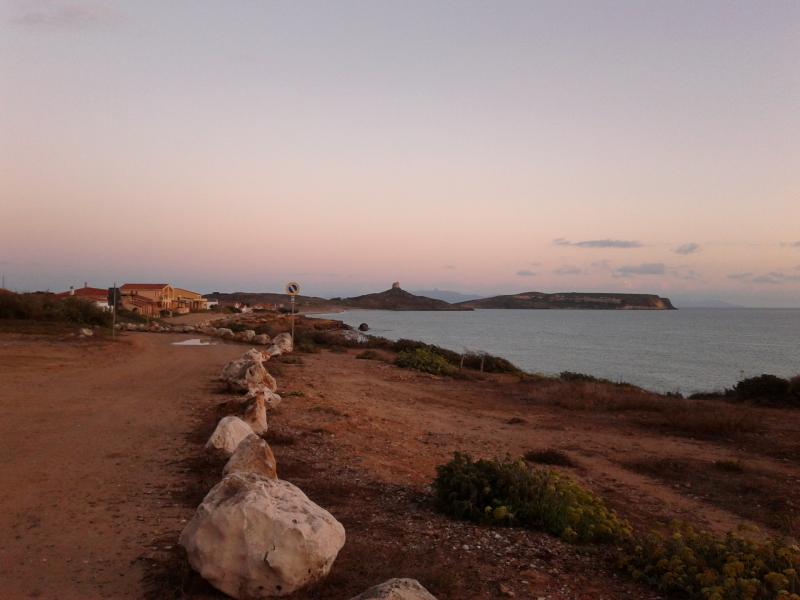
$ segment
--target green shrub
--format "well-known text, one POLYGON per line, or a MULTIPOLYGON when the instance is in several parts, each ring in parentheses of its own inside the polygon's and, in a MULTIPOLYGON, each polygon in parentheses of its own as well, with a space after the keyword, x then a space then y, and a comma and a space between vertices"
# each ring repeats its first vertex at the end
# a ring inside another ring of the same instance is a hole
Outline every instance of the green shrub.
POLYGON ((418 348, 414 351, 409 350, 400 352, 395 360, 395 364, 400 367, 416 370, 437 375, 453 375, 456 371, 455 367, 448 362, 445 358, 429 350, 422 348, 418 348))
POLYGON ((550 470, 531 470, 523 460, 473 460, 469 455, 456 453, 453 460, 437 468, 437 476, 433 485, 438 509, 453 517, 479 522, 507 525, 515 525, 544 530, 568 541, 595 542, 607 542, 625 539, 630 535, 630 527, 606 507, 600 499, 567 477, 550 470))
POLYGON ((646 582, 659 590, 685 598, 708 600, 755 600, 767 599, 800 600, 800 580, 797 575, 800 568, 800 548, 772 542, 755 542, 733 534, 722 537, 707 532, 697 531, 687 525, 674 525, 671 537, 654 533, 633 538, 620 557, 620 566, 636 579, 646 582))
POLYGON ((57 322, 65 322, 86 325, 108 326, 111 322, 111 313, 104 311, 92 302, 82 298, 73 296, 64 298, 48 293, 40 293, 20 294, 4 292, 0 294, 0 319, 12 319, 57 322))
POLYGON ((369 360, 383 360, 383 356, 379 353, 372 349, 368 349, 363 351, 356 355, 356 359, 369 360))
POLYGON ((796 375, 789 380, 789 392, 796 400, 800 400, 800 375, 796 375))
POLYGON ((524 459, 530 462, 555 466, 576 467, 575 462, 565 453, 556 449, 545 449, 541 450, 532 450, 525 453, 524 459))
POLYGON ((629 388, 637 388, 637 386, 624 382, 618 381, 616 382, 608 379, 577 372, 563 371, 559 375, 559 379, 566 382, 589 383, 605 384, 629 388))
POLYGON ((746 400, 751 400, 767 402, 778 402, 785 401, 789 393, 790 384, 788 380, 769 374, 763 374, 758 376, 745 379, 737 383, 734 389, 738 398, 746 400))

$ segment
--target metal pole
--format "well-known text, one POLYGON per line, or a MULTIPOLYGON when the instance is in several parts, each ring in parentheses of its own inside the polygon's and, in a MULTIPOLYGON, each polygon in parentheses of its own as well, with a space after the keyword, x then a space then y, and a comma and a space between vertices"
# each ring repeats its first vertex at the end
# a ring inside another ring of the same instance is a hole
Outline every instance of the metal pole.
POLYGON ((115 339, 116 335, 116 298, 117 282, 115 281, 114 283, 112 299, 112 339, 115 339))
POLYGON ((295 326, 295 296, 291 296, 291 328, 292 348, 294 348, 295 326))

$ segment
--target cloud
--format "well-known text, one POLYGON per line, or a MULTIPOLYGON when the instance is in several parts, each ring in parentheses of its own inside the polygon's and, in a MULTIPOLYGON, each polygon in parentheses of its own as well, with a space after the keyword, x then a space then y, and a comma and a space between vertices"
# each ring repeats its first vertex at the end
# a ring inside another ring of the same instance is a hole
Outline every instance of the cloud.
POLYGON ((631 240, 617 240, 611 239, 589 240, 573 242, 563 238, 558 238, 553 241, 554 245, 569 246, 584 248, 638 248, 643 246, 643 244, 637 241, 631 240))
POLYGON ((628 277, 640 275, 665 275, 667 271, 666 266, 662 263, 642 263, 638 265, 627 265, 617 268, 614 272, 615 275, 621 277, 628 277))
POLYGON ((696 253, 700 251, 700 245, 696 243, 685 243, 675 248, 673 251, 678 254, 683 255, 687 255, 696 253))
POLYGON ((536 275, 536 273, 532 271, 525 269, 524 270, 520 270, 516 272, 517 277, 518 276, 525 277, 531 277, 536 275))
POLYGON ((35 28, 77 28, 95 25, 109 21, 112 17, 112 13, 108 7, 89 2, 49 0, 41 0, 37 2, 30 2, 25 4, 25 9, 12 17, 11 22, 24 27, 35 28))
POLYGON ((696 271, 692 269, 685 266, 679 266, 669 270, 669 274, 677 278, 685 280, 696 281, 701 281, 702 279, 701 275, 696 271))
POLYGON ((782 242, 780 245, 784 247, 787 247, 800 249, 800 241, 796 241, 794 242, 782 242))
POLYGON ((737 273, 729 274, 728 277, 729 279, 740 280, 749 280, 753 275, 753 274, 749 272, 746 272, 742 273, 737 273))
POLYGON ((786 283, 800 282, 800 275, 788 275, 782 272, 776 272, 774 271, 752 278, 751 282, 776 285, 786 283))
POLYGON ((443 267, 442 268, 446 270, 455 270, 456 268, 456 266, 451 264, 446 264, 448 265, 443 265, 443 267))
POLYGON ((571 265, 565 265, 553 271, 555 275, 577 275, 583 273, 582 269, 571 265))
POLYGON ((729 274, 727 278, 759 284, 776 285, 800 282, 800 275, 788 274, 778 271, 774 271, 758 275, 751 273, 741 273, 729 274))

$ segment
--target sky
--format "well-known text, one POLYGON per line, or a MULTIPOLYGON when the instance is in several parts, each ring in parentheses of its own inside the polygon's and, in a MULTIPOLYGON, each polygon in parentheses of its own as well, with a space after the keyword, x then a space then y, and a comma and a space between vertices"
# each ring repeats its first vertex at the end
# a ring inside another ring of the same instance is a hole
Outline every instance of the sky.
POLYGON ((658 293, 688 304, 721 300, 747 306, 800 307, 800 1, 480 1, 203 1, 0 0, 0 269, 8 288, 22 291, 129 281, 161 281, 200 291, 279 291, 287 280, 299 280, 305 294, 336 296, 383 290, 396 280, 409 290, 438 288, 488 295, 526 291, 630 291, 658 293))

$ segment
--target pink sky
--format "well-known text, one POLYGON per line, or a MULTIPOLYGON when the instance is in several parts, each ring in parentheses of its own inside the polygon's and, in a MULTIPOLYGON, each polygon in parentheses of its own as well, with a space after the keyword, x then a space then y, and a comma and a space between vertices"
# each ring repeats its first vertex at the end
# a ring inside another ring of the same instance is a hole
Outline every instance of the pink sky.
POLYGON ((163 280, 202 290, 278 290, 286 279, 299 279, 310 294, 336 295, 383 289, 398 278, 407 289, 445 288, 478 293, 575 290, 650 291, 688 300, 718 299, 759 306, 800 306, 800 3, 479 2, 398 3, 96 2, 53 1, 0 3, 0 269, 12 289, 59 289, 84 282, 104 286, 115 280, 163 280))

